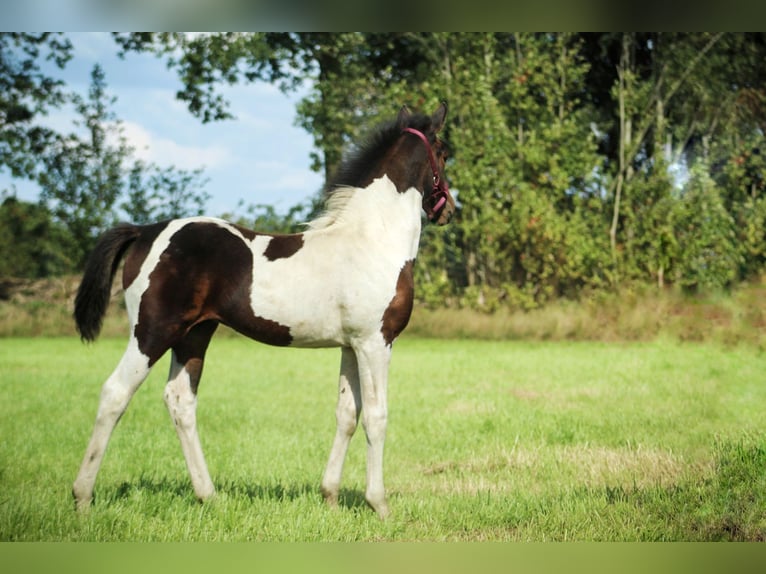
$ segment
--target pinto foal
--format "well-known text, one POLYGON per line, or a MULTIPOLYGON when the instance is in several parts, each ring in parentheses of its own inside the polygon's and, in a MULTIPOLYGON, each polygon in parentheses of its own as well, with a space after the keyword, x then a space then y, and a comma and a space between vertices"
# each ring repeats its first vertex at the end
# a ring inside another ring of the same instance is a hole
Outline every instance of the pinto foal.
POLYGON ((215 494, 196 428, 197 392, 207 345, 220 322, 260 342, 280 346, 342 348, 336 417, 337 430, 320 487, 327 502, 336 506, 345 455, 361 414, 367 441, 366 501, 382 518, 388 514, 383 481, 383 453, 387 416, 387 376, 393 342, 407 325, 413 305, 413 264, 418 250, 422 208, 429 220, 443 226, 449 221, 456 207, 444 179, 445 148, 436 135, 445 121, 446 105, 442 103, 432 116, 409 113, 404 107, 396 119, 381 126, 340 168, 337 177, 326 186, 327 210, 302 233, 283 235, 258 233, 218 219, 200 217, 174 220, 143 226, 124 224, 105 232, 90 256, 75 302, 75 319, 82 338, 90 342, 98 336, 119 262, 124 259, 122 281, 130 327, 128 346, 115 370, 103 385, 93 432, 72 490, 78 510, 89 508, 96 479, 110 436, 132 397, 155 363, 170 349, 172 358, 164 399, 176 428, 196 496, 203 501, 215 494))

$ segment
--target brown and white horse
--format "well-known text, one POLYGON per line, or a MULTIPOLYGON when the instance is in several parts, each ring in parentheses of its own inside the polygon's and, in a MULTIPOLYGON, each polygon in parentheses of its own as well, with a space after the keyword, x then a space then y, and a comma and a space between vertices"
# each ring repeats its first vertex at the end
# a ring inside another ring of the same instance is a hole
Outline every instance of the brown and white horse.
POLYGON ((103 386, 94 429, 72 490, 78 510, 92 503, 94 485, 111 433, 152 366, 170 349, 172 358, 164 399, 176 428, 196 496, 203 501, 215 493, 196 430, 197 392, 207 345, 220 322, 254 339, 271 345, 303 347, 342 347, 336 418, 337 429, 320 489, 330 505, 337 503, 344 458, 361 413, 367 440, 367 473, 365 499, 382 518, 388 513, 383 480, 383 451, 387 420, 387 376, 393 342, 407 325, 413 305, 413 269, 421 228, 421 207, 429 220, 441 225, 448 223, 456 207, 444 179, 445 147, 436 135, 445 121, 446 105, 442 104, 432 116, 411 114, 404 107, 396 119, 379 127, 342 165, 334 181, 326 185, 326 211, 302 233, 283 235, 258 233, 219 219, 198 217, 141 226, 123 224, 104 233, 90 257, 75 302, 75 320, 83 340, 93 341, 99 333, 117 266, 124 259, 122 278, 131 334, 124 356, 103 386))

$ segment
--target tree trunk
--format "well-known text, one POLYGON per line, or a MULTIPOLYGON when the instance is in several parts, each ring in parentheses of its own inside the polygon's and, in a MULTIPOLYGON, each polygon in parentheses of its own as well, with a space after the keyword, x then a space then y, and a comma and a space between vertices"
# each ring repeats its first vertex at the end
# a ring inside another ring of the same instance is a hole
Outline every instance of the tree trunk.
POLYGON ((630 143, 631 120, 626 117, 625 101, 626 89, 626 82, 625 75, 628 69, 629 61, 630 38, 628 33, 623 35, 621 59, 618 74, 619 137, 618 173, 615 194, 612 222, 610 229, 610 243, 613 259, 616 260, 616 238, 619 221, 620 206, 626 171, 626 149, 630 143))

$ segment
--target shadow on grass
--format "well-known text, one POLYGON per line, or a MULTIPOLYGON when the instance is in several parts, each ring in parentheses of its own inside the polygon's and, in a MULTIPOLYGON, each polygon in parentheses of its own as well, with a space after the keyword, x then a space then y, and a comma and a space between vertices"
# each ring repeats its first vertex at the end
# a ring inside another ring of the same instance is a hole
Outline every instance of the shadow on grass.
MULTIPOLYGON (((289 501, 309 497, 314 497, 318 500, 322 500, 318 485, 307 483, 295 485, 271 484, 267 485, 233 481, 217 485, 217 491, 235 497, 243 497, 251 500, 266 500, 289 501)), ((355 509, 368 507, 363 492, 358 490, 340 489, 338 504, 341 508, 355 509)))
POLYGON ((95 498, 95 504, 103 504, 107 505, 126 500, 143 493, 155 496, 161 495, 192 500, 196 500, 190 483, 181 479, 173 479, 166 477, 161 477, 142 475, 137 480, 129 481, 124 481, 116 485, 105 486, 96 490, 95 498))
MULTIPOLYGON (((123 482, 113 487, 102 488, 102 494, 99 498, 101 504, 113 504, 119 501, 126 500, 140 493, 161 497, 172 497, 197 502, 191 483, 185 479, 142 475, 137 480, 123 482)), ((242 481, 227 481, 216 484, 216 492, 232 498, 244 498, 250 501, 293 501, 306 498, 315 498, 318 502, 324 504, 318 485, 308 483, 284 485, 280 483, 272 484, 255 484, 242 481)), ((356 509, 368 507, 362 491, 341 488, 338 503, 339 508, 356 509)))

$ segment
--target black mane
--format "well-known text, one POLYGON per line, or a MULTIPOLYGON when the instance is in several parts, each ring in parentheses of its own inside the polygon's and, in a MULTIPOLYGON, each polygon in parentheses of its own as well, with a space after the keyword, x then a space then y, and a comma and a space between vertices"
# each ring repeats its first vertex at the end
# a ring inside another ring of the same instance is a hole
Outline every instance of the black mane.
POLYGON ((373 132, 368 135, 348 153, 344 157, 334 174, 328 181, 324 188, 325 196, 331 195, 337 188, 345 186, 358 187, 363 187, 375 164, 394 143, 401 134, 403 128, 410 127, 426 133, 431 125, 431 118, 423 114, 412 114, 407 117, 404 125, 400 124, 397 119, 387 121, 379 125, 373 132))

